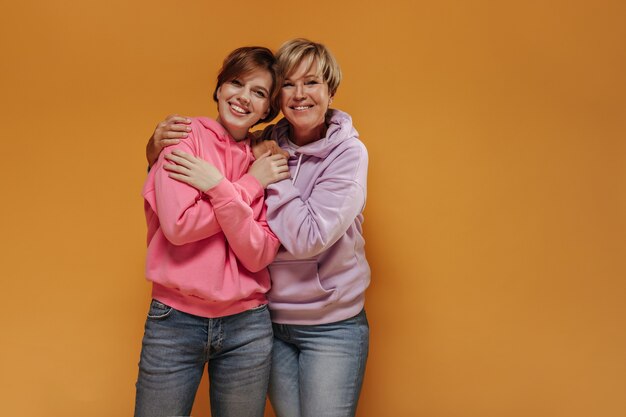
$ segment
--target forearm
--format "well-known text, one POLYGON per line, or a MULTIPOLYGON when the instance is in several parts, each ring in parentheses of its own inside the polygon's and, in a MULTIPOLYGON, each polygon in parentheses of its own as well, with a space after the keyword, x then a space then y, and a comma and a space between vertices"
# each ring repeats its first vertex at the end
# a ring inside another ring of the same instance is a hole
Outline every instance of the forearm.
POLYGON ((210 237, 220 232, 221 228, 217 219, 213 208, 208 199, 202 197, 202 194, 190 186, 170 178, 162 166, 162 159, 153 167, 155 178, 155 188, 157 207, 157 212, 162 230, 168 240, 175 245, 182 245, 210 237))
POLYGON ((232 183, 241 198, 248 206, 252 206, 254 202, 258 199, 263 196, 265 191, 263 187, 255 177, 249 174, 245 174, 238 180, 232 183))
POLYGON ((235 187, 227 180, 222 180, 217 186, 211 189, 206 193, 214 208, 217 220, 230 246, 239 260, 248 270, 255 272, 264 268, 273 261, 280 245, 278 238, 270 229, 266 221, 262 201, 257 201, 258 207, 251 207, 242 200, 235 187), (260 215, 255 215, 255 208, 260 208, 260 215))
POLYGON ((317 255, 329 248, 344 234, 364 207, 365 197, 364 189, 357 183, 353 181, 338 180, 319 185, 306 200, 302 198, 298 189, 289 181, 283 181, 268 187, 268 194, 266 202, 268 209, 267 213, 268 223, 285 248, 296 258, 309 258, 317 255))

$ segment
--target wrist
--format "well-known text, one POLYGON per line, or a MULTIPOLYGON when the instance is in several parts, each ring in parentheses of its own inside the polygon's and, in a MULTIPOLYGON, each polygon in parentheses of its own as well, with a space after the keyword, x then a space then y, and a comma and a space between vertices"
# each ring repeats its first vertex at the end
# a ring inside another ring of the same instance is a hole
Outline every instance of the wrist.
POLYGON ((206 193, 210 190, 218 185, 222 181, 224 177, 222 176, 219 177, 219 178, 214 181, 212 181, 209 183, 208 183, 201 189, 202 193, 206 193))

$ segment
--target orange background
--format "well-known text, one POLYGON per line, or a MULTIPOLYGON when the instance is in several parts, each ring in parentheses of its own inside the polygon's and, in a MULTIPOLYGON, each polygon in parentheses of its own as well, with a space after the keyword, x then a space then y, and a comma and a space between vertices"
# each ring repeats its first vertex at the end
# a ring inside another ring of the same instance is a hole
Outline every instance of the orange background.
MULTIPOLYGON (((368 256, 374 273, 366 303, 373 337, 359 417, 621 417, 626 415, 626 48, 625 1, 395 1, 235 2, 128 0, 66 2, 25 0, 5 3, 0 17, 2 122, 1 211, 2 338, 0 360, 0 414, 10 416, 130 416, 149 287, 143 276, 145 229, 140 191, 145 177, 144 145, 155 124, 167 114, 216 115, 210 96, 221 60, 231 49, 250 43, 276 48, 288 38, 303 36, 326 43, 337 56, 346 75, 333 104, 351 114, 370 153, 369 195, 365 224, 368 256)), ((198 393, 194 416, 209 414, 206 381, 198 393)))

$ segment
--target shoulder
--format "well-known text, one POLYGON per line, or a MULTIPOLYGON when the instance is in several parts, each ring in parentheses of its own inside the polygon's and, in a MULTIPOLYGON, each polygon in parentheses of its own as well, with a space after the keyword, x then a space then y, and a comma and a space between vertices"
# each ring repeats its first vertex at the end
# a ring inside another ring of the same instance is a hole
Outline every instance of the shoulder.
POLYGON ((218 133, 224 129, 217 121, 211 118, 207 117, 191 117, 191 124, 192 132, 195 131, 199 132, 206 131, 212 131, 218 133))
POLYGON ((225 133, 224 129, 216 120, 206 117, 193 117, 190 124, 191 130, 187 138, 181 140, 181 143, 186 143, 191 146, 207 139, 212 139, 221 138, 225 133))
POLYGON ((322 170, 321 178, 330 178, 343 179, 360 183, 367 176, 368 162, 368 157, 367 150, 361 141, 356 138, 352 138, 344 141, 332 150, 330 154, 319 160, 322 170))
POLYGON ((367 161, 368 159, 368 152, 366 147, 362 141, 357 137, 352 137, 345 140, 333 149, 334 150, 330 153, 343 160, 347 159, 352 160, 356 162, 367 161))

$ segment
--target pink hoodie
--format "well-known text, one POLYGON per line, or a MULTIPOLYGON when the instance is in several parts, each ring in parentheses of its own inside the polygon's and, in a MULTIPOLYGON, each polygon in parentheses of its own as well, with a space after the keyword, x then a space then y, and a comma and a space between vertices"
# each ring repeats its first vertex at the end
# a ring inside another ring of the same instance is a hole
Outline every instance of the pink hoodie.
POLYGON ((271 288, 267 265, 274 259, 280 244, 267 225, 263 186, 247 172, 254 159, 247 139, 236 143, 220 123, 207 118, 193 118, 188 138, 162 152, 149 174, 143 189, 145 213, 148 227, 147 242, 146 276, 153 284, 153 298, 184 312, 204 317, 219 317, 238 313, 267 302, 265 294, 271 288), (203 194, 189 185, 171 179, 163 168, 165 154, 175 149, 179 149, 211 162, 225 176, 220 183, 203 194))

